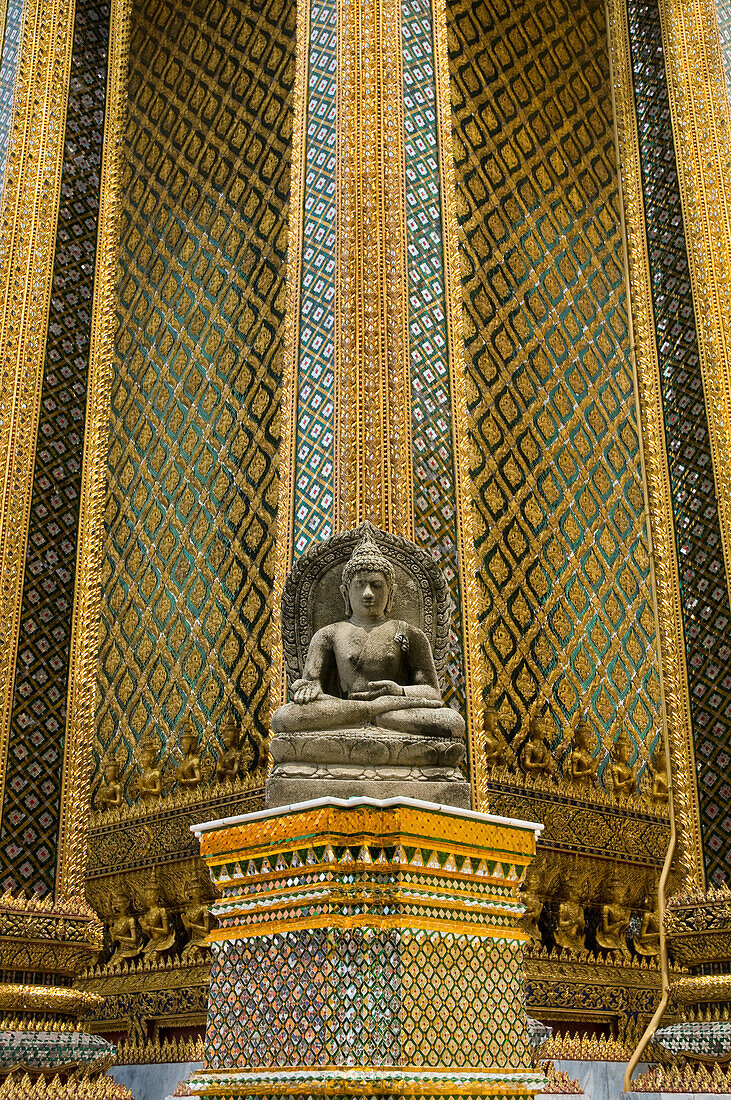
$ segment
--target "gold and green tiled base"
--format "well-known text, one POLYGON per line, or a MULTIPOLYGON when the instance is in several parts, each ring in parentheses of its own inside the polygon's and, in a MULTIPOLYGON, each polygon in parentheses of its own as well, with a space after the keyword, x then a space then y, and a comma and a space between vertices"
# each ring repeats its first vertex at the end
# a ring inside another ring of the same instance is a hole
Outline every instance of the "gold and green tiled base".
POLYGON ((192 1093, 207 1097, 318 1097, 325 1096, 434 1097, 505 1096, 528 1099, 544 1086, 544 1078, 532 1068, 522 983, 522 932, 516 927, 522 908, 515 892, 526 867, 534 857, 537 825, 399 798, 384 801, 324 799, 200 826, 201 849, 222 897, 214 908, 220 925, 212 935, 212 967, 204 1066, 190 1082, 192 1093))

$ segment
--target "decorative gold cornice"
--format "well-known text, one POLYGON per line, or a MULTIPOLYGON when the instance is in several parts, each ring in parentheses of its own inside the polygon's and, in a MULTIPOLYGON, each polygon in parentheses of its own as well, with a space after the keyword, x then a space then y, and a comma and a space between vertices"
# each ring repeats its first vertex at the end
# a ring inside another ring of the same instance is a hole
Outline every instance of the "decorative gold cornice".
POLYGON ((1 983, 0 988, 0 1011, 53 1013, 67 1015, 77 1015, 83 1011, 87 1012, 100 1008, 104 1001, 103 997, 93 992, 78 990, 65 987, 54 987, 38 985, 13 984, 1 983))
POLYGON ((36 446, 61 179, 75 7, 66 0, 26 0, 6 172, 0 215, 0 454, 2 458, 0 488, 0 812, 3 803, 5 765, 12 708, 14 676, 36 446))
POLYGON ((727 580, 731 594, 731 117, 714 0, 659 0, 659 4, 670 107, 695 313, 697 335, 727 580))
POLYGON ((641 453, 648 507, 651 562, 657 604, 659 668, 668 740, 679 865, 686 880, 704 886, 705 878, 680 593, 670 481, 664 425, 661 387, 642 188, 641 169, 626 5, 623 0, 608 0, 607 6, 622 197, 626 234, 635 380, 638 397, 641 453))
POLYGON ((84 902, 83 874, 86 851, 86 821, 90 798, 90 765, 89 748, 94 736, 94 704, 99 638, 104 495, 115 324, 114 299, 119 234, 121 159, 125 103, 131 0, 111 0, 106 107, 99 202, 97 254, 92 309, 88 393, 78 535, 77 567, 71 635, 67 717, 62 780, 61 805, 57 863, 56 894, 60 902, 84 902))

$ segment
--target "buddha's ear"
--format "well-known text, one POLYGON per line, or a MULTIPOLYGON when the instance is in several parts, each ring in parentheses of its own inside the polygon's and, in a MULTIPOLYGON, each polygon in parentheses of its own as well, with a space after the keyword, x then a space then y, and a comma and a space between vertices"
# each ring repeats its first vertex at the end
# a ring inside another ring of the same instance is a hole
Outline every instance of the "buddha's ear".
POLYGON ((394 597, 395 589, 395 585, 391 585, 389 591, 387 601, 384 610, 384 614, 387 615, 390 613, 392 606, 394 597))
POLYGON ((352 610, 350 605, 348 591, 348 586, 343 583, 340 586, 340 591, 344 601, 345 607, 346 615, 348 618, 352 614, 352 610))

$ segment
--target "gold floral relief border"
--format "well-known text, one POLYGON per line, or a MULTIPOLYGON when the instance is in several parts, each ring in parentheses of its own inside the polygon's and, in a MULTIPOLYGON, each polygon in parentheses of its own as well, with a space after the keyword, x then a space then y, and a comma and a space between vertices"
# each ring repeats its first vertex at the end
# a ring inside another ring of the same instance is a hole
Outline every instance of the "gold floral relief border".
POLYGON ((731 592, 731 117, 714 0, 659 0, 659 7, 675 149, 697 327, 698 342, 727 580, 731 592))
POLYGON ((289 214, 288 219, 288 246, 283 368, 281 392, 281 425, 275 568, 272 600, 273 664, 270 698, 274 709, 286 702, 287 689, 282 650, 281 605, 284 582, 293 562, 299 344, 299 328, 303 251, 304 206, 306 171, 305 165, 310 25, 310 0, 297 0, 297 15, 295 78, 293 94, 293 123, 289 214))
POLYGON ((618 144, 620 189, 627 246, 627 260, 635 383, 639 407, 641 456, 649 518, 649 539, 655 596, 660 680, 670 759, 678 858, 687 882, 703 889, 705 885, 701 828, 684 642, 678 566, 665 432, 642 185, 639 140, 635 107, 626 0, 607 0, 607 18, 613 93, 618 144))
POLYGON ((470 468, 470 434, 467 414, 461 268, 458 236, 450 79, 445 0, 432 0, 432 16, 436 89, 437 128, 439 151, 448 350, 450 369, 451 412, 455 499, 455 522, 460 586, 467 731, 473 809, 487 810, 486 773, 483 737, 483 715, 486 672, 478 638, 482 595, 479 589, 473 528, 470 468))
POLYGON ((56 886, 56 902, 84 903, 84 867, 86 852, 86 822, 90 792, 90 746, 94 739, 94 709, 101 611, 101 573, 103 558, 103 522, 112 376, 114 360, 115 301, 121 204, 121 182, 131 9, 131 0, 111 0, 106 101, 99 202, 96 265, 93 290, 88 387, 77 550, 77 563, 70 648, 66 730, 63 767, 56 886))
POLYGON ((26 0, 16 82, 0 223, 0 454, 2 458, 0 525, 0 814, 3 805, 5 767, 12 710, 15 670, 34 468, 62 171, 66 113, 70 75, 75 5, 67 0, 26 0))

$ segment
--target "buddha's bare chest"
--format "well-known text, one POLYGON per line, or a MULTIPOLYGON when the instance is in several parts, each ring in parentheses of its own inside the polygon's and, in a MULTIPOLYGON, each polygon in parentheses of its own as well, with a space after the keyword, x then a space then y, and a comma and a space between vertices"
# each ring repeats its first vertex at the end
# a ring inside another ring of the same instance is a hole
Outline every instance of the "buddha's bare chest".
POLYGON ((400 683, 404 683, 404 665, 402 649, 396 640, 396 623, 389 622, 367 631, 349 624, 334 640, 334 654, 341 688, 344 694, 364 688, 367 683, 376 680, 390 679, 400 683))

